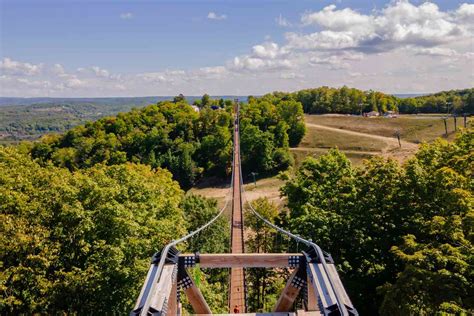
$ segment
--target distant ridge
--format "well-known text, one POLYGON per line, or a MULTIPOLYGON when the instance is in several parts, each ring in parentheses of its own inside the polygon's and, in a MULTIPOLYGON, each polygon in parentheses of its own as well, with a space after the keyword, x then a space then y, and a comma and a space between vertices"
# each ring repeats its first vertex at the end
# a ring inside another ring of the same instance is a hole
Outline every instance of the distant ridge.
MULTIPOLYGON (((74 104, 81 104, 92 103, 96 105, 114 105, 118 106, 122 105, 143 106, 161 101, 172 100, 175 96, 145 96, 141 97, 96 97, 88 98, 84 97, 78 98, 44 97, 33 97, 29 98, 17 97, 0 97, 0 106, 14 106, 39 104, 64 103, 73 105, 74 104)), ((217 99, 232 100, 236 98, 242 101, 247 101, 248 96, 220 95, 211 96, 212 99, 217 99)), ((391 94, 399 98, 406 98, 430 95, 430 93, 408 93, 404 94, 391 94)), ((203 96, 187 96, 185 97, 189 103, 193 103, 197 99, 201 99, 203 96)))
POLYGON ((400 98, 410 98, 415 97, 424 96, 432 94, 433 93, 412 93, 410 94, 393 94, 393 96, 400 98))
MULTIPOLYGON (((92 103, 96 105, 124 105, 143 106, 161 101, 172 100, 175 96, 146 96, 144 97, 108 97, 86 98, 67 98, 45 97, 21 98, 23 97, 0 97, 0 106, 17 106, 22 105, 45 104, 49 104, 54 103, 59 104, 81 104, 92 103)), ((223 98, 224 100, 237 98, 243 101, 247 101, 247 96, 240 96, 224 95, 222 96, 211 96, 212 99, 218 99, 223 98)), ((197 99, 201 99, 202 96, 186 96, 187 101, 191 103, 197 99)))

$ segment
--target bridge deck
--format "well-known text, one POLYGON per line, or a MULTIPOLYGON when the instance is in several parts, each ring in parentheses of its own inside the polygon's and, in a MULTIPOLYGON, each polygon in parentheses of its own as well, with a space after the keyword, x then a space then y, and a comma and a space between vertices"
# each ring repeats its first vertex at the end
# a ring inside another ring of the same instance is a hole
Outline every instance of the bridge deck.
MULTIPOLYGON (((240 185, 241 181, 240 176, 240 154, 239 131, 238 125, 234 124, 234 164, 233 168, 234 172, 233 187, 232 219, 231 240, 231 253, 244 253, 243 226, 243 220, 241 196, 241 189, 240 185)), ((246 311, 245 300, 244 275, 244 271, 242 267, 231 268, 230 283, 229 310, 230 312, 243 313, 246 311)))

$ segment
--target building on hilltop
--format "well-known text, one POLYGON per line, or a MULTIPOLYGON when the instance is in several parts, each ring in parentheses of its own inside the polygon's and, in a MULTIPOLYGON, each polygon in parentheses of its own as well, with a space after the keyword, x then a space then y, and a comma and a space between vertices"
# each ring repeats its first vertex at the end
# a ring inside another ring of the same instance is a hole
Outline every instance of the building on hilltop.
POLYGON ((372 112, 368 112, 364 113, 364 117, 376 117, 380 116, 380 113, 377 111, 370 111, 372 112))

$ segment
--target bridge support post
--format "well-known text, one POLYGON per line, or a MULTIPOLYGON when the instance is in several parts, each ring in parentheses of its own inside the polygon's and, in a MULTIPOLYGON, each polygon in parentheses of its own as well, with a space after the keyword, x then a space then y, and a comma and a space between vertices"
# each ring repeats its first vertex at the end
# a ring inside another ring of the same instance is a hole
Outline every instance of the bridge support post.
POLYGON ((282 292, 274 308, 274 312, 287 312, 291 311, 293 304, 301 290, 305 286, 306 282, 306 276, 305 269, 300 267, 294 270, 290 276, 285 287, 282 292))
POLYGON ((180 267, 178 273, 178 283, 179 287, 183 289, 192 307, 195 314, 212 314, 212 313, 199 288, 195 284, 184 267, 180 267))

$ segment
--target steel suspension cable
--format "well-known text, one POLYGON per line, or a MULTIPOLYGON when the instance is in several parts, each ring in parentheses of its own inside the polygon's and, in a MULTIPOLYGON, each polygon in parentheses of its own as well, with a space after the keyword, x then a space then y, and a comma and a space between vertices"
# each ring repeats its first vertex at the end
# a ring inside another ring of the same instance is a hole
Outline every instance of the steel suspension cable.
MULTIPOLYGON (((256 216, 266 224, 271 227, 297 241, 301 242, 306 245, 313 248, 316 252, 319 258, 324 270, 328 276, 330 274, 329 269, 326 262, 323 252, 319 245, 316 244, 310 240, 307 240, 284 229, 272 223, 266 219, 260 214, 255 210, 252 204, 247 198, 246 192, 243 183, 242 171, 242 167, 240 167, 240 178, 241 196, 243 195, 246 202, 253 214, 256 216)), ((342 315, 349 315, 346 307, 342 299, 342 295, 340 294, 338 289, 331 278, 328 279, 332 288, 333 288, 336 299, 336 303, 342 315)), ((239 161, 239 165, 241 166, 241 162, 240 151, 238 157, 239 161)), ((240 133, 239 134, 239 145, 240 143, 240 133)))
POLYGON ((227 207, 230 200, 228 196, 232 193, 234 176, 235 171, 234 168, 234 153, 235 149, 233 145, 232 156, 232 172, 230 185, 228 191, 226 195, 226 201, 224 205, 220 210, 218 214, 206 223, 197 229, 180 238, 169 243, 163 248, 158 265, 153 267, 152 273, 158 272, 154 276, 152 281, 147 283, 146 287, 143 290, 143 294, 140 301, 139 306, 142 306, 142 311, 147 311, 150 305, 150 296, 149 294, 153 292, 162 274, 163 270, 166 260, 168 254, 171 248, 184 241, 192 237, 205 229, 214 223, 224 212, 227 207))

